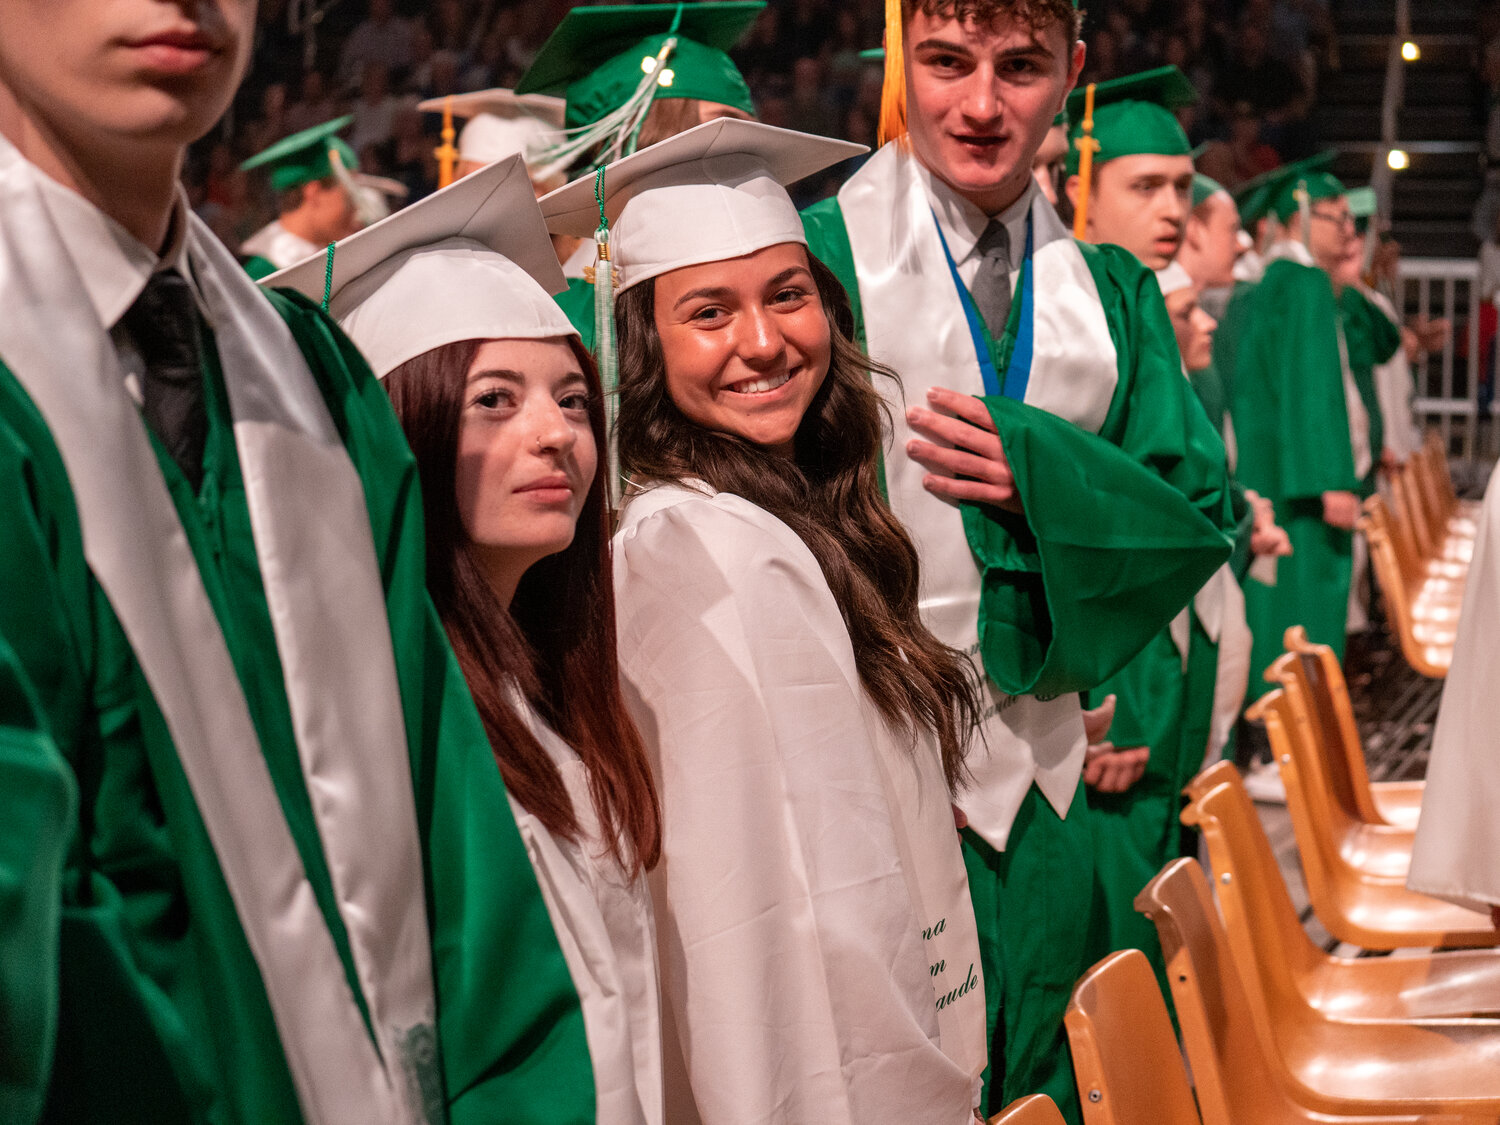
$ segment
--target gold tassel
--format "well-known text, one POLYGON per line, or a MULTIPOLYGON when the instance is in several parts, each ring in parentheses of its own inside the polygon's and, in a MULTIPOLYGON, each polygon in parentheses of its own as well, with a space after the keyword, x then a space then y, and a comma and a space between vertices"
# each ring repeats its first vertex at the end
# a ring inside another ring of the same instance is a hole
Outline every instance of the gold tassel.
POLYGON ((444 188, 454 182, 457 161, 459 153, 454 144, 456 134, 453 123, 452 100, 451 94, 445 99, 443 111, 442 144, 434 151, 439 164, 438 188, 444 188))
POLYGON ((1094 155, 1100 148, 1100 143, 1093 137, 1094 119, 1093 121, 1096 85, 1091 83, 1086 86, 1084 116, 1081 125, 1081 135, 1076 142, 1079 153, 1079 165, 1078 170, 1079 184, 1073 231, 1075 239, 1086 240, 1087 219, 1094 155))
POLYGON ((884 78, 877 134, 877 146, 904 136, 907 131, 906 101, 907 97, 904 68, 902 0, 885 0, 885 20, 884 43, 885 49, 884 78))

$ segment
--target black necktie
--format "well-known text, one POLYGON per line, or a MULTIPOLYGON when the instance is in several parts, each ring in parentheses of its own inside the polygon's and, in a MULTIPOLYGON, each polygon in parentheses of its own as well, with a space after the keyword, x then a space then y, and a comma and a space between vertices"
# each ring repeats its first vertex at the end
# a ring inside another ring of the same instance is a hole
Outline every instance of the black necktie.
POLYGON ((982 258, 971 289, 971 296, 991 335, 997 339, 1004 333, 1012 301, 1009 255, 1010 238, 1005 223, 991 219, 977 242, 976 248, 982 258))
POLYGON ((145 362, 142 411, 147 424, 156 433, 196 491, 201 483, 207 424, 203 396, 201 363, 202 341, 198 312, 188 282, 173 269, 154 272, 147 286, 121 320, 145 362))

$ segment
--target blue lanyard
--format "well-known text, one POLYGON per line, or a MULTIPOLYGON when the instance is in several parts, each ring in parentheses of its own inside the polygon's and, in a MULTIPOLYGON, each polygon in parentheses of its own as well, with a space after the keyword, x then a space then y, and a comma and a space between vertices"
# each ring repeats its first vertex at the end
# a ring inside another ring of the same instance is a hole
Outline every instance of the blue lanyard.
POLYGON ((963 305, 972 343, 987 394, 1023 401, 1027 390, 1032 362, 1034 309, 1033 256, 1034 243, 1032 218, 1028 213, 1024 256, 1018 285, 1020 304, 1019 321, 1012 351, 1003 383, 1000 379, 991 355, 984 324, 962 279, 934 213, 934 220, 953 282, 963 305))

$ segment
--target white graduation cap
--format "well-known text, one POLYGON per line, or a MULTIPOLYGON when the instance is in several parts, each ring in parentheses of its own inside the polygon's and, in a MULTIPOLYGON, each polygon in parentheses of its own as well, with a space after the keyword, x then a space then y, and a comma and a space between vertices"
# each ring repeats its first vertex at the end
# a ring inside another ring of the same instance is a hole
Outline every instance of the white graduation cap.
MULTIPOLYGON (((800 217, 784 186, 869 150, 865 146, 726 117, 702 124, 603 167, 604 212, 609 221, 608 245, 621 290, 677 268, 740 257, 779 243, 807 243, 800 217)), ((589 175, 543 197, 540 205, 553 233, 589 237, 600 227, 595 175, 589 175)))
POLYGON ((518 95, 510 89, 496 88, 422 101, 418 110, 440 113, 450 108, 453 116, 468 119, 458 137, 459 158, 466 162, 486 164, 518 153, 534 164, 543 151, 561 140, 566 103, 562 98, 537 94, 518 95))
POLYGON ((315 301, 326 299, 328 310, 359 347, 378 377, 439 346, 468 339, 551 338, 577 334, 550 295, 566 286, 522 159, 517 155, 484 168, 335 244, 330 278, 326 253, 319 253, 261 280, 262 286, 294 288, 315 301))

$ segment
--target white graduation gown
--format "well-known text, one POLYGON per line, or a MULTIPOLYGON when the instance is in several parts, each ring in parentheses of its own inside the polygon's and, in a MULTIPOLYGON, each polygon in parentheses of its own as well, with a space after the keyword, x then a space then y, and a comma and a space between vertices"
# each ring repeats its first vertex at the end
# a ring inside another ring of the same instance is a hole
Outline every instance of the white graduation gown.
POLYGON ((788 526, 739 496, 668 484, 628 499, 614 547, 620 658, 628 699, 647 742, 664 810, 664 859, 651 878, 657 909, 665 1006, 668 1120, 674 1125, 963 1125, 971 1121, 985 1059, 985 1017, 976 929, 949 795, 933 739, 923 735, 915 747, 887 726, 860 683, 847 629, 814 556, 788 526))
POLYGON ((649 892, 644 877, 632 881, 604 846, 585 767, 574 750, 517 695, 518 712, 559 769, 581 831, 577 842, 555 837, 540 821, 512 800, 511 807, 581 1003, 596 1085, 596 1125, 659 1125, 663 1124, 661 1027, 655 929, 649 892))
POLYGON ((1431 752, 1426 785, 1408 880, 1409 888, 1483 912, 1500 903, 1500 741, 1495 708, 1496 686, 1500 683, 1500 484, 1493 475, 1485 496, 1460 617, 1452 664, 1445 685, 1431 752))

